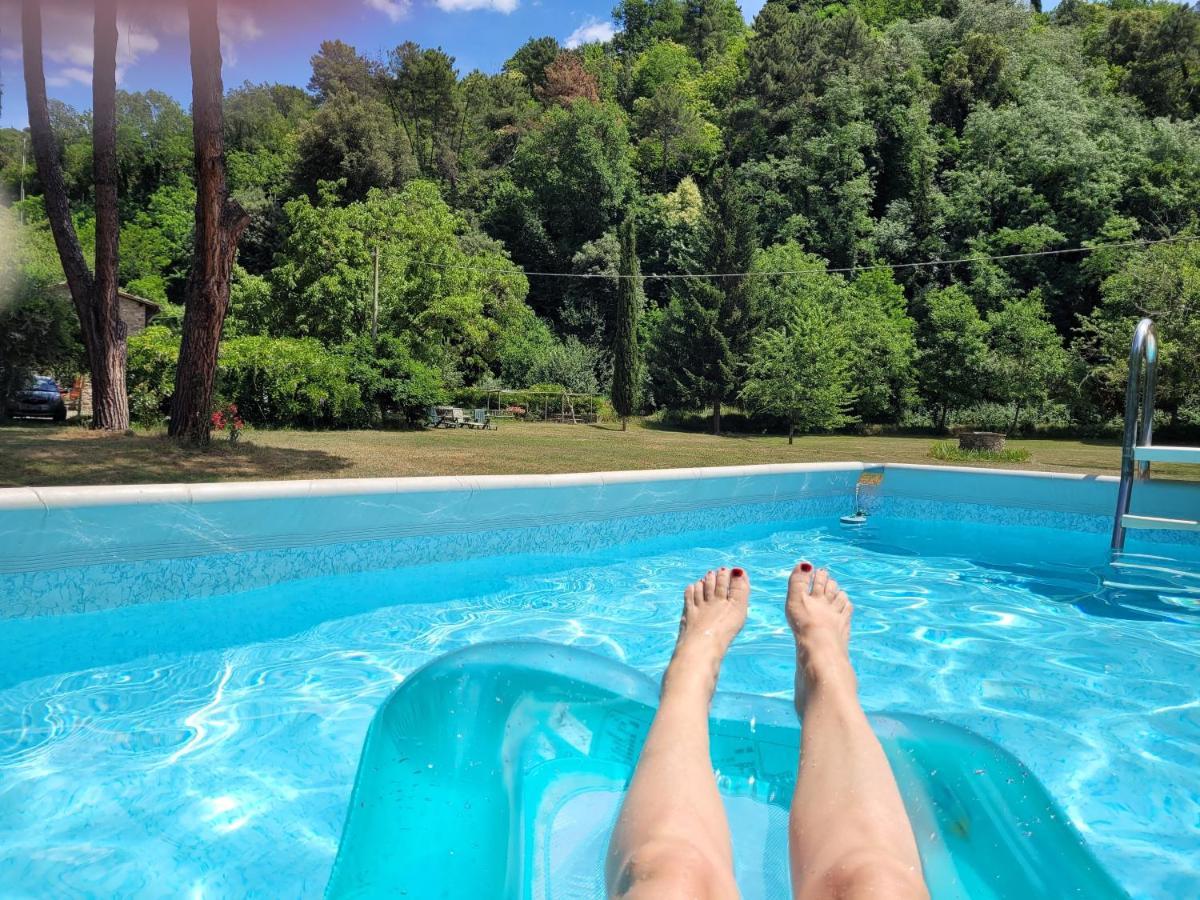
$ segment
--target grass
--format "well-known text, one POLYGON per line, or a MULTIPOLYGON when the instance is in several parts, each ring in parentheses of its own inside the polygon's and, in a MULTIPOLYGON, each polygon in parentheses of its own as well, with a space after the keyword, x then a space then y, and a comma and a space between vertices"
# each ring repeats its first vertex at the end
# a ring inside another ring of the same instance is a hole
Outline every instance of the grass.
MULTIPOLYGON (((205 451, 183 450, 156 433, 138 432, 123 436, 102 435, 78 427, 25 422, 0 426, 0 487, 24 486, 434 475, 544 473, 850 460, 931 464, 929 437, 832 435, 800 436, 791 447, 783 436, 727 435, 717 437, 635 420, 625 434, 615 425, 586 426, 502 423, 498 431, 248 431, 238 447, 221 440, 205 451)), ((1114 475, 1119 463, 1119 448, 1111 441, 1009 440, 1009 447, 1030 454, 1025 462, 983 461, 995 467, 1114 475)), ((1184 466, 1155 466, 1155 477, 1197 478, 1200 474, 1184 466)))
POLYGON ((1030 449, 1025 447, 1017 448, 1008 448, 998 451, 985 450, 981 449, 969 450, 962 449, 954 441, 940 441, 935 443, 930 451, 930 455, 934 460, 949 462, 997 462, 1020 463, 1028 462, 1031 458, 1032 454, 1030 449))

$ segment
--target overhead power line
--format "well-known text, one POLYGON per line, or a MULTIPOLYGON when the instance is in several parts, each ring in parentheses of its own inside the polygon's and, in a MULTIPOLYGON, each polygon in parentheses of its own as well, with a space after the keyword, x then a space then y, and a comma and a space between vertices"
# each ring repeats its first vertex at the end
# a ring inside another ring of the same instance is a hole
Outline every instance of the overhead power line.
POLYGON ((1095 244, 1088 246, 992 255, 982 255, 914 262, 825 268, 816 266, 795 270, 733 272, 725 273, 656 273, 635 275, 621 274, 554 272, 436 263, 418 259, 411 259, 415 264, 445 270, 465 271, 498 275, 572 279, 608 279, 638 278, 644 281, 651 280, 723 279, 741 277, 754 278, 835 274, 856 274, 861 272, 879 270, 905 270, 1018 259, 1092 253, 1105 250, 1148 247, 1152 245, 1200 241, 1200 235, 1181 235, 1173 237, 1095 244))

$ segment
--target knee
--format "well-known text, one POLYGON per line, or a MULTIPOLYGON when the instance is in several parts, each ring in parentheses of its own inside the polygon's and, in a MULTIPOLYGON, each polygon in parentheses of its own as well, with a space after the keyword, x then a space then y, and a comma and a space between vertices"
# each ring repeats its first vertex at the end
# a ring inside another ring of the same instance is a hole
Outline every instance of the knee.
POLYGON ((864 853, 849 857, 830 869, 821 880, 823 884, 822 895, 840 900, 868 900, 872 898, 894 898, 898 900, 927 900, 929 894, 920 868, 911 868, 893 857, 872 853, 864 853))
POLYGON ((729 896, 726 883, 731 877, 694 845, 679 840, 661 840, 647 843, 624 860, 610 881, 609 890, 610 897, 632 900, 643 897, 670 900, 700 900, 729 896))

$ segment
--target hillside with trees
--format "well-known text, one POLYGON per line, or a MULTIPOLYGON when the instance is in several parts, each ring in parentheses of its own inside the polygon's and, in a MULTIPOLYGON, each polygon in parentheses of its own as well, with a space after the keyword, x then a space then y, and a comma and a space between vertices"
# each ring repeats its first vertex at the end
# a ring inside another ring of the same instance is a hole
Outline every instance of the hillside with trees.
MULTIPOLYGON (((250 217, 239 244, 217 372, 217 391, 257 425, 368 426, 392 417, 419 420, 426 405, 492 388, 549 385, 616 396, 618 413, 703 414, 713 430, 746 425, 792 431, 881 426, 1107 429, 1120 409, 1129 336, 1138 317, 1154 315, 1163 338, 1159 404, 1172 426, 1200 426, 1200 6, 1162 2, 1065 0, 1047 14, 1012 0, 769 0, 749 26, 733 0, 622 0, 613 41, 568 49, 549 36, 529 40, 495 74, 459 71, 447 51, 407 43, 376 59, 334 39, 320 45, 307 85, 245 84, 225 93, 224 140, 230 193, 250 217)), ((153 91, 116 94, 116 169, 120 287, 162 305, 156 325, 129 340, 129 406, 135 421, 158 425, 168 415, 192 251, 196 189, 190 113, 170 96, 153 91)), ((36 170, 18 130, 0 130, 0 237, 10 249, 1 262, 0 381, 34 369, 66 376, 84 368, 76 312, 51 286, 64 280, 36 170)), ((91 115, 51 100, 49 111, 76 232, 90 261, 97 234, 91 115)))

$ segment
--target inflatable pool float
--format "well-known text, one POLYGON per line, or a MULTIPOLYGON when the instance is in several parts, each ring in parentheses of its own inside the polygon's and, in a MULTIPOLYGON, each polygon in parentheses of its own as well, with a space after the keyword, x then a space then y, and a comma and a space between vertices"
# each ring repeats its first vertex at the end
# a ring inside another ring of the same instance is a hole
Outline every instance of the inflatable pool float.
MULTIPOLYGON (((584 651, 537 642, 480 645, 440 658, 415 673, 381 706, 368 732, 327 897, 512 898, 558 899, 604 897, 603 865, 609 834, 657 703, 658 683, 633 669, 584 651)), ((960 728, 916 715, 877 715, 870 718, 893 767, 917 837, 927 880, 934 898, 1124 897, 1040 783, 1008 752, 960 728)), ((711 709, 712 758, 732 828, 737 879, 744 898, 788 898, 787 815, 794 785, 800 729, 788 700, 718 692, 711 709)))

